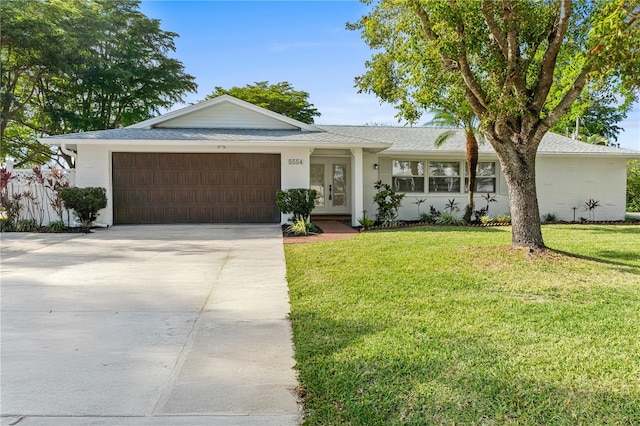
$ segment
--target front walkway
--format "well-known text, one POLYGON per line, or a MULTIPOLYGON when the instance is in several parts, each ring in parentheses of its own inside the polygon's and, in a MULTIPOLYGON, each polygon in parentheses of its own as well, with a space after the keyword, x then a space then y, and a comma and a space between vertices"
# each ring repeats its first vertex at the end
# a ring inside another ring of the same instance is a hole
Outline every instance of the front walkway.
POLYGON ((293 389, 297 386, 288 316, 289 306, 280 226, 177 225, 173 226, 119 226, 86 234, 2 234, 2 264, 1 393, 2 425, 296 425, 302 420, 293 389))
POLYGON ((320 228, 324 232, 316 235, 284 237, 284 243, 289 244, 304 243, 326 241, 330 241, 352 237, 358 234, 358 231, 343 223, 335 221, 317 221, 313 223, 320 228))

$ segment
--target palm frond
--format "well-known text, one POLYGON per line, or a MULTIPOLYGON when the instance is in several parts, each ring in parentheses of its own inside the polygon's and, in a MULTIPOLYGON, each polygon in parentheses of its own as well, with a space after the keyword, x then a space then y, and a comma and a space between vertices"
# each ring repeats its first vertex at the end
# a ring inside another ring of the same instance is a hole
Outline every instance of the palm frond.
POLYGON ((453 129, 444 131, 438 135, 434 142, 434 145, 439 148, 440 147, 445 144, 448 140, 453 138, 458 132, 456 130, 453 129))

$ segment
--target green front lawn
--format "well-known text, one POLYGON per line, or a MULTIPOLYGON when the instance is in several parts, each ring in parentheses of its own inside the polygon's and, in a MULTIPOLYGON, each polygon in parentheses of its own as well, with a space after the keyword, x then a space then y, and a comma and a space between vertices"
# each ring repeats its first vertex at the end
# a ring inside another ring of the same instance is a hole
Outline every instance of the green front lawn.
POLYGON ((530 254, 510 248, 510 227, 474 228, 411 228, 406 230, 365 233, 349 239, 323 243, 286 245, 286 253, 297 364, 309 425, 444 424, 584 424, 640 424, 640 226, 556 225, 542 227, 546 243, 553 251, 530 254))

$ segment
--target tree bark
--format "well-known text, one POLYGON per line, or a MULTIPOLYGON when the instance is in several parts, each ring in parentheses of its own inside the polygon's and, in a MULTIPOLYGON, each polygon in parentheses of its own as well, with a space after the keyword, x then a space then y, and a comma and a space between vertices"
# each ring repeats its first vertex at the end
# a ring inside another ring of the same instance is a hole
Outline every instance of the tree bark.
MULTIPOLYGON (((516 247, 526 247, 534 249, 546 249, 541 232, 539 209, 536 188, 535 166, 536 150, 530 149, 525 153, 519 153, 511 143, 503 144, 498 154, 508 186, 510 210, 512 227, 512 245, 516 247)), ((531 145, 537 147, 537 143, 531 145)))
POLYGON ((463 218, 468 224, 471 220, 471 216, 474 209, 474 194, 478 160, 478 142, 473 132, 466 131, 466 153, 469 170, 468 193, 468 200, 465 212, 463 218))

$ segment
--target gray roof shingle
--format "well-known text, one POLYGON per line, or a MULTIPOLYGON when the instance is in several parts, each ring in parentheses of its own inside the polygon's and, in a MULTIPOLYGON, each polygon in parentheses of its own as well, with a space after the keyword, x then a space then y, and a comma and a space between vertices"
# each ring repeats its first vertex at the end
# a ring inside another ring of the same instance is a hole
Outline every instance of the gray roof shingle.
MULTIPOLYGON (((153 141, 175 142, 188 141, 204 141, 246 144, 265 142, 292 145, 336 146, 341 145, 380 149, 388 148, 383 152, 391 154, 405 154, 435 152, 444 153, 459 153, 465 151, 465 139, 463 130, 454 129, 456 134, 439 148, 434 145, 435 138, 444 130, 440 128, 423 127, 358 126, 318 125, 321 131, 240 129, 200 129, 164 128, 141 129, 129 128, 84 132, 42 138, 43 142, 53 144, 64 142, 72 144, 83 141, 153 141)), ((554 133, 546 133, 537 152, 543 155, 548 154, 613 155, 640 158, 640 152, 631 150, 583 143, 554 133)), ((495 152, 489 143, 485 142, 478 147, 481 154, 495 152)))
MULTIPOLYGON (((437 137, 445 129, 430 127, 401 127, 369 126, 317 126, 329 131, 370 140, 384 141, 393 144, 385 153, 420 153, 437 151, 442 153, 455 152, 464 152, 467 148, 463 129, 446 129, 455 131, 455 135, 440 147, 436 147, 434 143, 437 137)), ((561 135, 549 132, 543 138, 538 150, 538 154, 600 154, 640 156, 640 152, 626 149, 584 143, 561 135)), ((488 141, 479 146, 479 153, 496 153, 488 141)))

